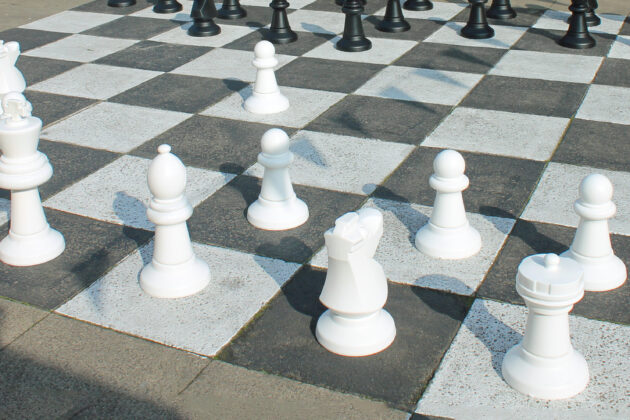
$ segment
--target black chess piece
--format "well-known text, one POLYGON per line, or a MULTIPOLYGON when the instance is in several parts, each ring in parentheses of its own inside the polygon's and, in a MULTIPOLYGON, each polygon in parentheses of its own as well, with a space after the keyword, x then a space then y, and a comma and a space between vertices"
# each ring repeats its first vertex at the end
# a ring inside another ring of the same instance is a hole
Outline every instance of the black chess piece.
MULTIPOLYGON (((340 6, 343 6, 344 0, 335 0, 335 3, 340 6)), ((367 1, 365 0, 361 0, 362 5, 366 6, 365 5, 367 4, 367 1)))
POLYGON ((404 18, 399 0, 388 0, 386 10, 384 17, 376 26, 377 30, 385 32, 395 32, 393 33, 408 31, 410 27, 409 23, 404 18))
POLYGON ((222 7, 218 11, 218 17, 221 19, 237 19, 245 17, 247 14, 244 8, 240 5, 239 0, 223 0, 222 7))
POLYGON ((592 26, 597 26, 601 24, 601 19, 595 14, 595 10, 599 7, 598 6, 597 0, 588 0, 588 9, 585 15, 586 19, 587 26, 591 27, 592 26))
POLYGON ((287 15, 286 10, 289 4, 286 0, 273 0, 269 5, 273 10, 271 22, 267 38, 271 42, 277 44, 284 44, 296 41, 298 37, 296 33, 291 29, 287 15))
POLYGON ((220 27, 214 23, 213 18, 217 17, 218 13, 213 0, 194 0, 190 16, 193 20, 193 25, 188 30, 188 34, 191 36, 201 37, 217 35, 221 32, 220 27))
POLYGON ((403 3, 403 8, 407 10, 418 11, 423 11, 430 10, 434 7, 430 0, 406 0, 404 4, 403 3))
POLYGON ((153 12, 158 13, 164 14, 169 13, 175 13, 181 11, 184 7, 176 0, 157 0, 157 2, 153 8, 153 12))
POLYGON ((484 39, 494 37, 494 30, 488 25, 485 12, 485 4, 488 0, 468 0, 470 4, 470 12, 468 22, 462 29, 460 33, 463 37, 473 39, 484 39))
POLYGON ((567 33, 557 42, 564 47, 575 49, 585 49, 594 47, 596 43, 589 33, 585 15, 589 7, 588 8, 587 0, 573 0, 569 8, 572 13, 567 33))
POLYGON ((127 7, 132 6, 136 4, 136 0, 108 0, 107 6, 112 7, 127 7))
POLYGON ((345 0, 342 11, 345 15, 344 31, 343 36, 336 44, 336 48, 342 51, 351 52, 356 52, 365 51, 371 49, 372 45, 371 41, 365 37, 362 24, 361 13, 363 12, 364 8, 360 0, 345 0))
POLYGON ((489 18, 503 20, 512 19, 516 17, 517 15, 515 11, 512 7, 509 0, 493 0, 491 5, 489 9, 487 10, 486 15, 489 18))

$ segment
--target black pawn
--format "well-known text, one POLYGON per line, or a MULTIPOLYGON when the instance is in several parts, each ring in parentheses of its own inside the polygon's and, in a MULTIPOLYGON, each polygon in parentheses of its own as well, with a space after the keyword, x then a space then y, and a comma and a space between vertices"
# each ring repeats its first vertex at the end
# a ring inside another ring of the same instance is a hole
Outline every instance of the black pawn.
POLYGON ((169 13, 173 13, 181 11, 183 7, 177 0, 158 0, 153 8, 153 12, 163 14, 169 13))
POLYGON ((591 27, 592 26, 597 26, 601 24, 601 19, 595 14, 595 10, 599 7, 598 6, 597 0, 588 0, 588 9, 585 15, 587 26, 591 27))
POLYGON ((434 7, 430 0, 406 0, 404 4, 403 3, 403 8, 407 10, 418 11, 423 11, 430 10, 434 7))
POLYGON ((213 0, 194 0, 190 16, 194 21, 192 26, 188 30, 188 34, 191 36, 200 37, 211 36, 219 34, 221 31, 220 27, 213 22, 213 18, 217 17, 217 10, 213 0))
POLYGON ((361 17, 364 8, 360 0, 345 0, 342 11, 345 15, 345 20, 343 37, 336 44, 337 49, 348 52, 356 52, 365 51, 371 49, 372 45, 371 41, 366 38, 364 34, 361 17))
POLYGON ((399 0, 388 0, 388 1, 384 18, 376 26, 377 30, 385 32, 392 32, 394 33, 408 31, 410 27, 409 23, 404 18, 399 0))
POLYGON ((247 14, 245 10, 241 6, 238 0, 223 0, 222 7, 218 11, 218 17, 221 19, 237 19, 245 17, 247 14))
POLYGON ((595 41, 588 32, 585 14, 588 9, 587 0, 572 0, 572 4, 568 7, 572 14, 567 33, 557 42, 564 47, 575 49, 585 49, 595 47, 595 41))
MULTIPOLYGON (((335 3, 340 6, 343 6, 344 0, 335 0, 335 3)), ((367 1, 365 0, 361 0, 362 5, 366 6, 365 5, 367 4, 367 1)))
POLYGON ((494 30, 488 25, 485 13, 485 9, 484 5, 488 0, 468 0, 471 6, 470 9, 469 19, 466 25, 462 29, 460 33, 463 37, 471 39, 484 39, 494 37, 494 30))
POLYGON ((277 44, 284 44, 296 41, 298 36, 291 28, 287 16, 286 9, 290 4, 285 0, 273 0, 269 5, 273 10, 270 28, 267 38, 270 42, 277 44))
POLYGON ((136 4, 136 0, 108 0, 107 6, 112 7, 125 7, 132 6, 136 4))
POLYGON ((517 15, 510 3, 510 0, 493 0, 493 1, 489 9, 487 10, 486 15, 489 18, 503 20, 511 19, 516 17, 517 15))

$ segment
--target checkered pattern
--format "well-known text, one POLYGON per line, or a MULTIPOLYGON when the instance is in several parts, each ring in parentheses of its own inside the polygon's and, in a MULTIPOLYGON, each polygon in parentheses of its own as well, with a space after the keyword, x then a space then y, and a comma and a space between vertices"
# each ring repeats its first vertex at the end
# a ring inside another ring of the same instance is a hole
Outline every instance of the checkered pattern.
MULTIPOLYGON (((292 107, 284 113, 265 116, 249 114, 241 107, 255 77, 251 50, 265 35, 271 12, 264 0, 241 1, 249 15, 241 20, 220 21, 221 35, 205 38, 188 37, 190 1, 185 1, 182 13, 159 16, 143 0, 133 7, 112 9, 99 0, 0 34, 0 39, 21 41, 22 54, 17 63, 28 83, 26 94, 44 124, 40 149, 50 157, 56 175, 40 190, 50 224, 65 234, 68 249, 57 260, 33 268, 0 267, 0 295, 164 344, 317 385, 386 401, 392 406, 425 415, 460 418, 504 414, 517 408, 523 417, 624 416, 630 407, 630 285, 605 293, 588 293, 571 315, 573 342, 590 363, 592 384, 574 400, 547 403, 520 395, 503 382, 499 368, 505 351, 522 338, 526 311, 514 288, 516 268, 521 259, 536 252, 562 252, 570 245, 578 220, 572 209, 581 178, 596 171, 612 179, 619 214, 610 224, 615 251, 630 264, 630 135, 630 27, 622 16, 602 15, 602 24, 592 30, 598 46, 588 50, 568 50, 554 43, 565 32, 568 13, 521 8, 515 21, 492 21, 497 36, 486 40, 468 40, 457 35, 467 17, 466 4, 436 2, 429 12, 404 12, 412 30, 397 34, 380 33, 373 28, 384 13, 383 4, 369 0, 363 18, 373 49, 358 53, 343 53, 333 48, 343 29, 344 17, 332 0, 291 1, 288 18, 299 37, 296 43, 275 46, 279 63, 275 74, 292 107), (322 235, 341 214, 364 207, 378 208, 384 215, 385 232, 376 255, 390 281, 388 308, 397 322, 398 335, 392 347, 377 355, 355 359, 331 355, 317 344, 312 327, 324 308, 317 301, 328 263, 322 235), (187 196, 196 210, 188 225, 197 255, 209 263, 213 277, 209 287, 194 297, 172 300, 150 298, 138 287, 138 271, 151 259, 153 227, 144 214, 150 195, 145 181, 147 166, 161 143, 169 143, 188 168, 187 196), (414 233, 429 219, 434 193, 427 184, 435 155, 446 147, 463 152, 471 185, 463 196, 471 224, 481 232, 483 249, 467 261, 440 261, 423 256, 413 246, 414 233), (298 195, 309 205, 310 219, 305 225, 287 232, 258 231, 246 222, 245 209, 258 196, 262 169, 256 162, 262 132, 280 126, 290 135, 295 160, 290 172, 298 195)), ((0 224, 8 231, 9 193, 0 194, 0 224)))

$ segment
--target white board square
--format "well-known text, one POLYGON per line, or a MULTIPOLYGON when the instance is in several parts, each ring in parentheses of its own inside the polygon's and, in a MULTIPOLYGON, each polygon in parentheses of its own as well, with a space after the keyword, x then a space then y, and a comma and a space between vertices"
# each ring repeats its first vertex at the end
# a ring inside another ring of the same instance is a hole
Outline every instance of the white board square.
POLYGON ((53 32, 72 33, 78 33, 120 18, 123 16, 111 14, 73 11, 64 11, 48 17, 20 26, 20 28, 53 32))
POLYGON ((345 17, 344 13, 312 10, 297 10, 287 15, 292 29, 296 31, 329 34, 338 34, 343 32, 344 28, 345 17))
POLYGON ((212 276, 208 286, 195 295, 177 299, 162 299, 150 297, 138 286, 139 271, 151 260, 153 244, 151 243, 132 254, 107 274, 71 300, 57 309, 59 313, 178 348, 209 356, 213 356, 271 299, 298 268, 298 264, 242 253, 232 250, 193 243, 193 250, 197 256, 208 263, 212 276))
MULTIPOLYGON (((538 20, 533 26, 533 28, 542 29, 558 30, 565 31, 568 29, 568 20, 571 14, 569 11, 547 10, 538 20)), ((601 21, 600 25, 589 27, 588 29, 590 33, 600 33, 617 34, 624 22, 625 17, 620 15, 606 14, 600 14, 596 14, 600 17, 601 21)))
POLYGON ((82 62, 87 63, 122 50, 138 42, 137 40, 123 39, 76 34, 28 51, 22 54, 28 56, 82 62))
MULTIPOLYGON (((459 34, 460 30, 465 26, 465 23, 452 22, 448 22, 440 29, 424 40, 424 42, 429 42, 465 46, 494 48, 505 49, 509 48, 520 39, 528 28, 522 27, 499 25, 494 25, 495 36, 488 39, 470 39, 463 37, 459 34)), ((474 55, 474 51, 470 53, 474 55)))
POLYGON ((458 107, 423 141, 421 145, 439 148, 446 148, 543 161, 550 159, 560 140, 570 120, 566 118, 551 117, 472 108, 458 107))
POLYGON ((192 26, 193 22, 189 22, 178 27, 160 34, 151 38, 150 41, 197 46, 214 47, 220 47, 236 40, 256 30, 255 28, 245 26, 227 25, 221 25, 221 31, 218 35, 206 37, 196 37, 188 35, 187 30, 192 26))
POLYGON ((309 57, 353 62, 383 64, 389 64, 407 52, 418 43, 414 41, 389 39, 375 38, 370 38, 373 47, 370 50, 350 53, 338 50, 335 47, 336 43, 342 38, 338 36, 327 41, 321 45, 302 55, 305 57, 309 57))
POLYGON ((582 119, 630 125, 630 88, 604 85, 591 85, 582 104, 578 110, 576 117, 582 119))
MULTIPOLYGON (((125 155, 88 176, 45 201, 46 206, 60 210, 108 222, 149 230, 154 230, 154 224, 147 219, 146 212, 151 196, 147 183, 147 173, 151 160, 132 156, 125 155)), ((223 173, 197 168, 187 167, 187 182, 185 195, 192 206, 196 206, 232 179, 236 175, 223 173)))
POLYGON ((189 22, 193 20, 190 15, 193 3, 193 0, 178 0, 183 7, 181 11, 174 13, 157 13, 153 12, 153 4, 151 6, 133 13, 129 16, 151 18, 169 20, 183 22, 189 22))
POLYGON ((126 153, 145 142, 189 118, 191 114, 113 103, 104 102, 88 108, 43 130, 41 137, 50 140, 121 153, 126 153))
POLYGON ((608 55, 608 57, 612 58, 616 58, 630 60, 630 36, 617 36, 615 41, 613 43, 608 55))
MULTIPOLYGON (((432 9, 424 11, 403 10, 404 17, 407 19, 422 19, 440 21, 448 21, 459 13, 469 5, 465 2, 459 3, 453 3, 438 1, 434 1, 432 9)), ((373 14, 377 16, 384 16, 385 14, 386 8, 384 7, 373 14)), ((404 4, 405 0, 399 0, 401 4, 404 4)))

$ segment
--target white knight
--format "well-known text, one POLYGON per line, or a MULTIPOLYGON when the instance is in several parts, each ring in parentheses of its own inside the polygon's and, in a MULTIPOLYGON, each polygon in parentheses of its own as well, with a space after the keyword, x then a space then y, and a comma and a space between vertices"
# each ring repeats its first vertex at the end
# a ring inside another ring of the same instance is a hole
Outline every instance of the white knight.
MULTIPOLYGON (((0 101, 8 92, 16 92, 20 93, 24 91, 26 86, 25 80, 22 74, 16 67, 16 62, 20 54, 20 45, 16 42, 9 42, 5 43, 0 39, 0 101)), ((0 116, 2 113, 2 109, 0 109, 0 116)))

